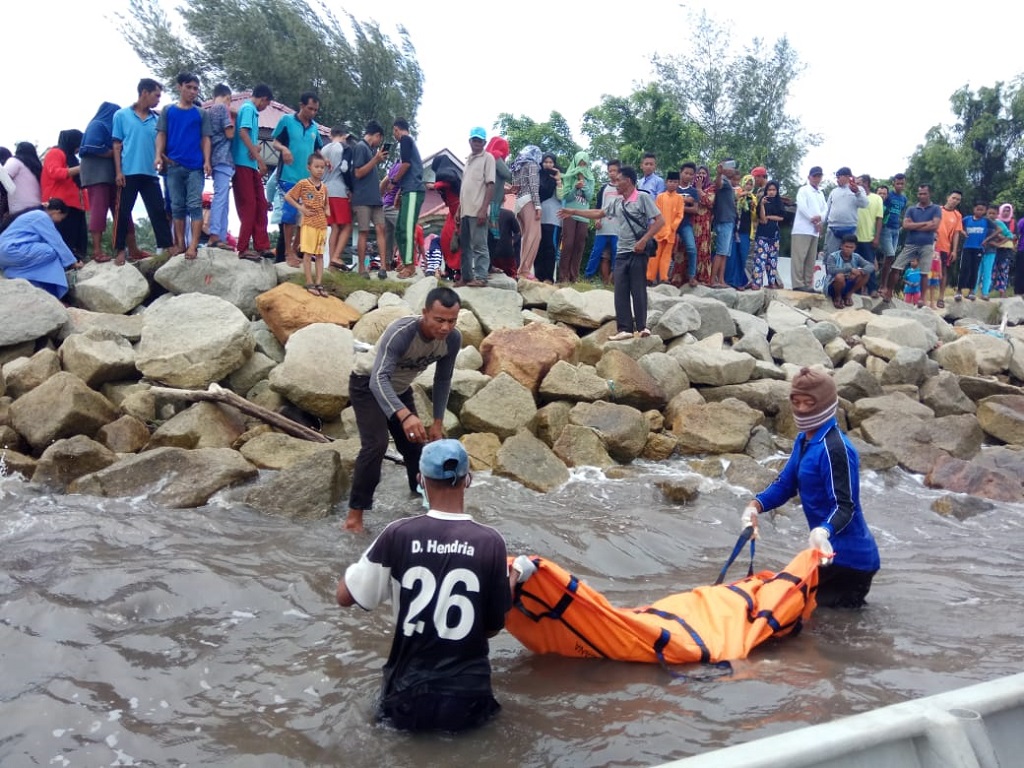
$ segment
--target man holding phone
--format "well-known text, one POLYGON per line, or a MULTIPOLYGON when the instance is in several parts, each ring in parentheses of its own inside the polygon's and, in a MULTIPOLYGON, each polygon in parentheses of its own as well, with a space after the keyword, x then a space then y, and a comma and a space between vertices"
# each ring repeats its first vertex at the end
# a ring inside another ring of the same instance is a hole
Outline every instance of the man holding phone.
MULTIPOLYGON (((398 278, 408 278, 413 276, 416 268, 414 257, 416 248, 415 237, 415 230, 426 190, 424 182, 422 161, 416 144, 410 134, 410 124, 403 118, 396 118, 393 124, 393 137, 399 144, 399 168, 390 183, 399 187, 401 191, 401 196, 395 235, 402 262, 402 266, 398 273, 398 278)), ((385 151, 390 150, 390 145, 384 144, 385 151)))
POLYGON ((357 252, 359 274, 369 277, 366 255, 367 241, 371 225, 375 228, 378 249, 382 266, 387 263, 390 255, 386 253, 385 219, 381 197, 377 167, 388 158, 389 145, 383 145, 383 129, 379 122, 371 119, 365 126, 363 139, 357 143, 353 151, 354 178, 351 199, 353 215, 358 227, 357 252))
POLYGON ((837 187, 829 194, 824 222, 826 228, 825 253, 830 254, 839 250, 846 235, 856 234, 858 219, 858 209, 867 207, 869 202, 865 191, 857 184, 849 167, 842 167, 836 173, 837 187))

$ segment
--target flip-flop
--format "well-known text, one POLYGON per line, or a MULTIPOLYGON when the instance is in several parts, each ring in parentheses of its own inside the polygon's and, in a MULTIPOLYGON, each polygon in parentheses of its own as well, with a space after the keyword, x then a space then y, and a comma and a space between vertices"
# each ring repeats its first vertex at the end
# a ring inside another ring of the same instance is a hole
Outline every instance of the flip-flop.
POLYGON ((340 271, 347 272, 352 271, 352 266, 343 262, 339 262, 331 261, 329 264, 329 268, 340 271))
POLYGON ((154 255, 146 251, 140 250, 134 255, 129 255, 127 260, 134 262, 141 261, 152 257, 154 255))
POLYGON ((95 263, 107 263, 113 260, 113 258, 106 254, 101 254, 101 255, 93 257, 92 260, 95 263))
POLYGON ((937 303, 937 308, 941 308, 943 309, 945 308, 945 304, 943 300, 938 300, 937 303))
POLYGON ((237 257, 241 260, 244 260, 252 262, 260 262, 262 258, 260 254, 252 251, 244 251, 246 252, 239 253, 237 257))

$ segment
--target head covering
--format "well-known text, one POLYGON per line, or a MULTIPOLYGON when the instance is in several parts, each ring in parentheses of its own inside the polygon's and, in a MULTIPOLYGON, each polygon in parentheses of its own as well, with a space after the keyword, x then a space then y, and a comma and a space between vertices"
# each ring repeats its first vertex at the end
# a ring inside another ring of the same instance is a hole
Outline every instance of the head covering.
POLYGON ((117 104, 110 102, 102 102, 96 114, 88 124, 83 136, 79 153, 81 155, 100 155, 112 149, 112 128, 114 115, 120 108, 117 104))
POLYGON ((514 172, 527 163, 532 162, 538 165, 542 162, 542 153, 538 146, 532 145, 526 145, 519 153, 511 166, 511 170, 514 172))
POLYGON ((845 166, 838 169, 836 173, 837 177, 842 175, 851 176, 853 175, 851 169, 845 166))
POLYGON ((575 181, 579 175, 582 175, 585 181, 593 183, 594 180, 589 153, 585 151, 580 151, 575 153, 572 161, 566 173, 572 175, 575 181))
POLYGON ((680 180, 680 173, 677 171, 669 171, 666 175, 665 180, 667 181, 671 180, 678 181, 680 180))
POLYGON ((765 167, 761 166, 757 166, 751 170, 750 175, 753 176, 763 176, 767 177, 767 171, 765 167))
POLYGON ((823 175, 823 170, 821 166, 813 166, 810 170, 808 176, 823 175))
POLYGON ((742 177, 740 187, 745 188, 748 183, 753 184, 754 182, 754 176, 751 174, 747 174, 742 177))
POLYGON ((79 159, 77 154, 81 146, 83 138, 83 132, 76 129, 68 129, 60 132, 58 138, 56 147, 64 153, 68 169, 79 166, 79 159))
POLYGON ((507 140, 500 136, 493 136, 488 142, 484 150, 498 159, 505 160, 509 154, 509 145, 507 140))
POLYGON ((467 475, 469 470, 469 460, 466 450, 458 440, 450 439, 443 439, 428 443, 422 450, 419 466, 420 474, 425 478, 437 481, 449 482, 454 486, 459 480, 467 475))
POLYGON ((35 146, 30 142, 19 142, 16 146, 14 157, 18 159, 38 180, 41 180, 42 164, 38 156, 35 146))
POLYGON ((791 394, 801 394, 811 397, 814 402, 814 411, 806 415, 798 415, 794 413, 794 419, 799 430, 803 432, 820 427, 835 415, 838 405, 838 399, 837 388, 834 380, 829 374, 817 369, 804 367, 793 378, 791 384, 791 394))
POLYGON ((11 151, 5 146, 0 146, 0 165, 4 164, 12 155, 11 151))
POLYGON ((695 174, 695 186, 697 185, 696 178, 698 174, 702 171, 704 172, 704 182, 697 188, 702 189, 707 189, 713 185, 713 180, 706 165, 698 165, 695 174))
POLYGON ((1012 225, 1014 222, 1014 209, 1012 204, 1007 203, 1000 205, 998 219, 1007 224, 1012 225))
POLYGON ((469 134, 469 139, 479 139, 483 141, 487 141, 487 135, 486 130, 482 127, 478 126, 472 128, 469 134))

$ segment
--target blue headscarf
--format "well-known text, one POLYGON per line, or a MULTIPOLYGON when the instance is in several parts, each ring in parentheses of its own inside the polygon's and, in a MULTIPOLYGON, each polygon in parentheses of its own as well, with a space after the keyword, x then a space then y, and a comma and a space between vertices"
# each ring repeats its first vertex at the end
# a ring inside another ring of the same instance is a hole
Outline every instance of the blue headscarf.
POLYGON ((113 120, 114 113, 120 109, 119 105, 109 102, 103 102, 93 119, 89 123, 84 133, 79 153, 81 155, 101 155, 113 148, 112 134, 113 120))

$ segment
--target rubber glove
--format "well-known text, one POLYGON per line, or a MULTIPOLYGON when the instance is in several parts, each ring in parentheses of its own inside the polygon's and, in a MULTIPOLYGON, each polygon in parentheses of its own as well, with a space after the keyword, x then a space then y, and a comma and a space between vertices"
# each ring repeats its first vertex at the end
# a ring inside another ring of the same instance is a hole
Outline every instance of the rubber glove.
POLYGON ((531 559, 525 555, 519 555, 513 562, 512 568, 518 573, 517 584, 523 584, 537 571, 537 567, 531 559))
POLYGON ((750 503, 745 508, 741 516, 741 531, 749 527, 753 527, 753 538, 757 538, 758 534, 758 521, 759 509, 756 504, 750 503))
POLYGON ((822 527, 816 527, 810 531, 808 542, 808 546, 819 551, 822 555, 820 565, 824 566, 830 564, 834 555, 834 551, 829 539, 829 534, 828 530, 822 527))

